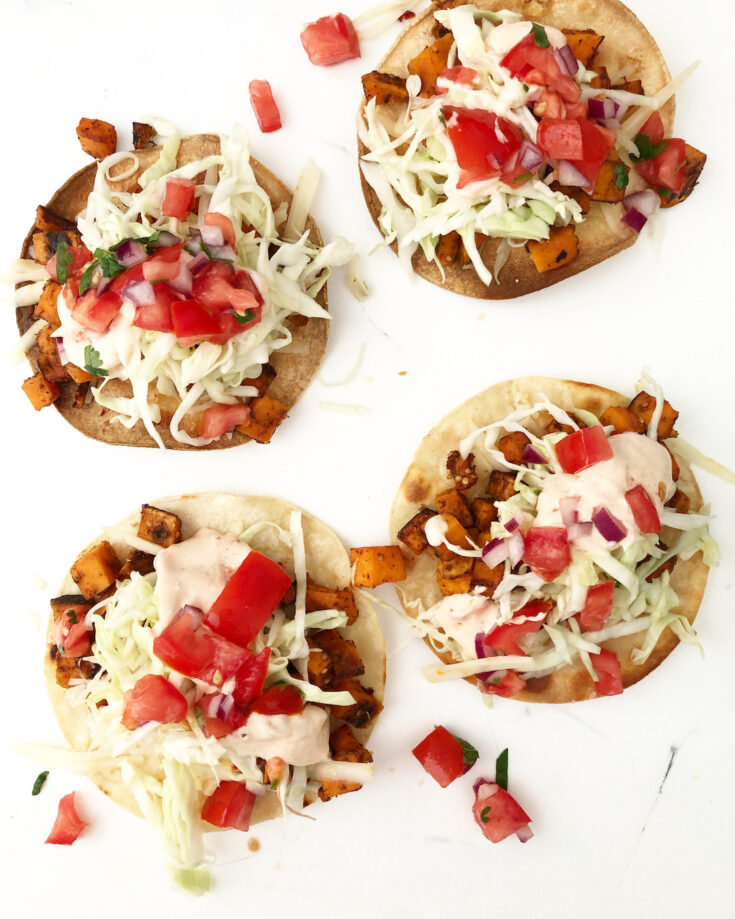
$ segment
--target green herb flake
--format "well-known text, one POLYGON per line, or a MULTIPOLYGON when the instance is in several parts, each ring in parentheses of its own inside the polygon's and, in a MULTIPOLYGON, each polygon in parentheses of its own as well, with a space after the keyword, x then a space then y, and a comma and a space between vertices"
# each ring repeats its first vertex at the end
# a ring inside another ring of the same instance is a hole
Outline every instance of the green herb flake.
POLYGON ((86 345, 84 351, 85 366, 84 368, 87 372, 96 377, 108 377, 108 371, 103 368, 99 352, 90 345, 86 345))
POLYGON ((65 647, 62 645, 58 645, 58 652, 63 656, 65 653, 65 647))
POLYGON ((460 737, 453 734, 454 739, 461 745, 463 753, 463 764, 467 767, 466 771, 474 765, 479 756, 477 749, 460 737))
POLYGON ((41 791, 48 777, 50 771, 42 771, 36 778, 33 785, 32 790, 32 796, 37 796, 41 791))
POLYGON ((670 189, 660 188, 656 191, 658 191, 659 196, 665 200, 667 200, 672 197, 673 193, 670 189))
POLYGON ((213 255, 210 248, 200 239, 201 250, 207 255, 210 260, 227 264, 232 265, 234 259, 229 259, 223 258, 213 255))
POLYGON ((489 814, 491 810, 491 806, 486 806, 488 807, 483 808, 480 814, 480 819, 483 824, 488 823, 489 819, 489 814))
POLYGON ((59 244, 56 253, 56 272, 58 280, 62 284, 67 281, 69 268, 73 260, 73 254, 70 252, 68 244, 64 239, 59 244))
POLYGON ((629 183, 628 173, 626 167, 621 163, 616 163, 614 167, 615 178, 617 189, 625 189, 629 183))
POLYGON ((78 620, 77 613, 73 610, 67 610, 66 614, 68 621, 72 624, 77 624, 78 620))
POLYGON ((97 262, 93 261, 85 270, 80 280, 79 291, 79 295, 82 295, 90 288, 94 274, 97 268, 97 262))
POLYGON ((509 757, 508 750, 506 747, 496 759, 496 782, 503 790, 507 791, 508 785, 508 759, 509 757))
POLYGON ((442 111, 439 114, 439 119, 444 128, 447 128, 447 121, 442 111))
POLYGON ((635 138, 635 144, 638 150, 638 156, 631 154, 630 159, 636 162, 654 159, 657 155, 665 150, 667 146, 667 142, 663 140, 656 145, 652 145, 649 135, 643 134, 638 134, 635 138))
POLYGON ((278 788, 280 780, 277 779, 270 783, 271 787, 272 790, 276 790, 278 788))
POLYGON ((515 184, 520 184, 532 178, 533 173, 527 172, 517 177, 513 180, 515 184))
POLYGON ((233 314, 237 322, 241 325, 243 325, 251 321, 255 318, 255 314, 252 310, 248 309, 243 313, 238 312, 233 309, 233 314))
POLYGON ((198 725, 203 732, 204 729, 204 720, 203 715, 201 709, 198 704, 195 708, 195 714, 196 720, 198 725))
POLYGON ((529 92, 529 85, 525 83, 522 84, 523 89, 525 92, 529 92))
POLYGON ((547 48, 551 46, 546 32, 543 26, 537 23, 533 23, 532 26, 534 41, 537 47, 542 48, 547 48))

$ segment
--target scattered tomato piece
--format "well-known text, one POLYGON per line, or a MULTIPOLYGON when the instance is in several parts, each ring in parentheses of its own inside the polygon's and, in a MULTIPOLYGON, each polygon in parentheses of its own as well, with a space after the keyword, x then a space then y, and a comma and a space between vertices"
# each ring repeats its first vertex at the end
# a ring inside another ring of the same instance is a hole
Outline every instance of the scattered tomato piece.
POLYGON ((61 798, 59 804, 57 816, 51 831, 45 842, 49 844, 64 845, 71 845, 80 835, 88 823, 80 818, 76 810, 75 801, 75 791, 61 798))
POLYGON ((478 825, 486 837, 496 844, 511 835, 520 831, 519 837, 525 842, 532 835, 529 825, 531 819, 512 796, 496 783, 480 779, 475 785, 475 801, 473 805, 473 814, 478 825))
POLYGON ((251 104, 257 119, 261 132, 266 133, 274 132, 282 127, 280 112, 273 96, 272 89, 269 82, 265 80, 252 80, 249 85, 249 92, 251 104))
POLYGON ((323 17, 307 25, 301 33, 301 42, 312 64, 323 66, 329 66, 350 59, 360 57, 360 50, 359 39, 350 18, 341 12, 335 15, 323 17))
POLYGON ((478 751, 467 742, 455 736, 442 726, 438 726, 411 751, 432 778, 443 788, 468 771, 478 759, 478 751))

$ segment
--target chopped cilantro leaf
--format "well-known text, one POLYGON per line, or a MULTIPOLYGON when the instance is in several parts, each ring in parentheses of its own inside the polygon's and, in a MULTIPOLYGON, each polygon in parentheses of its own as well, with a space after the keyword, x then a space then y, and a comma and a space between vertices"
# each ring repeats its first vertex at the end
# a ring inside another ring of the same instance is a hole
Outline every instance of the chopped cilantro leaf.
POLYGON ((68 243, 63 239, 59 244, 56 251, 56 270, 58 281, 63 284, 67 281, 68 275, 68 270, 73 260, 73 256, 69 249, 68 243))
POLYGON ((529 88, 528 84, 524 83, 522 85, 523 89, 525 92, 529 92, 529 88))
POLYGON ((94 273, 97 267, 97 262, 93 260, 85 270, 80 280, 79 291, 80 296, 84 294, 90 287, 94 273))
POLYGON ((78 620, 77 613, 73 610, 67 610, 66 614, 68 621, 73 624, 77 624, 78 620))
POLYGON ((203 732, 204 729, 204 722, 203 715, 201 709, 198 704, 195 708, 195 714, 196 720, 198 725, 203 732))
POLYGON ((666 200, 672 197, 673 193, 670 189, 660 188, 657 190, 660 197, 666 200))
POLYGON ((270 783, 271 787, 272 790, 276 790, 278 788, 279 784, 279 780, 277 779, 270 783))
POLYGON ((228 259, 219 257, 212 254, 211 249, 200 239, 201 250, 207 255, 209 259, 218 262, 232 265, 233 259, 228 259))
POLYGON ((622 189, 626 188, 629 182, 628 173, 626 167, 621 163, 615 163, 614 169, 616 185, 618 189, 622 189))
POLYGON ((645 134, 638 134, 635 138, 635 143, 640 155, 631 154, 631 160, 637 162, 652 159, 665 150, 668 143, 664 140, 653 146, 649 136, 645 134))
POLYGON ((508 784, 508 750, 506 747, 496 759, 496 783, 507 792, 508 784))
POLYGON ((125 270, 125 267, 119 263, 114 253, 103 249, 95 249, 94 256, 96 259, 104 277, 109 278, 113 278, 125 270))
POLYGON ((537 23, 533 23, 532 25, 534 40, 537 47, 542 48, 547 48, 551 46, 546 32, 543 26, 537 23))
POLYGON ((84 369, 93 376, 100 377, 104 377, 108 376, 108 371, 103 368, 99 352, 90 345, 86 345, 84 351, 85 365, 84 369))
POLYGON ((463 753, 463 764, 469 769, 474 765, 479 756, 477 749, 460 737, 453 734, 454 739, 461 745, 463 753))
POLYGON ((445 117, 443 113, 441 111, 439 114, 439 119, 442 125, 446 128, 447 126, 447 122, 445 117))
POLYGON ((239 324, 243 325, 251 321, 255 318, 255 313, 251 310, 247 309, 244 313, 240 313, 233 309, 233 314, 236 320, 239 324))
POLYGON ((489 814, 491 810, 491 806, 486 806, 488 807, 483 808, 480 815, 481 822, 484 824, 488 823, 489 819, 489 814))
POLYGON ((514 184, 520 184, 533 177, 531 172, 527 172, 517 177, 513 180, 514 184))
POLYGON ((32 789, 32 796, 37 796, 40 792, 48 777, 50 771, 42 771, 37 777, 34 782, 32 789))

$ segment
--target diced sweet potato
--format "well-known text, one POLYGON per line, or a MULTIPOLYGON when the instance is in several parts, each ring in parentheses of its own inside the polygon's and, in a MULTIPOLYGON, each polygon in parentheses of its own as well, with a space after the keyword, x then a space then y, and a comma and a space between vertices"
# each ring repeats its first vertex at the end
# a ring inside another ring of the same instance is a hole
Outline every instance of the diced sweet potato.
POLYGON ((46 206, 40 205, 37 207, 35 225, 39 230, 46 231, 75 229, 76 226, 74 222, 62 216, 46 206))
POLYGON ((437 569, 438 573, 442 578, 453 579, 463 576, 472 572, 476 559, 457 555, 447 560, 438 559, 437 564, 437 569))
POLYGON ((482 588, 482 592, 490 596, 500 583, 506 570, 503 562, 492 568, 488 567, 482 560, 478 560, 475 565, 472 573, 471 588, 482 588))
POLYGON ((435 41, 421 52, 408 63, 407 67, 409 74, 414 74, 419 76, 421 80, 421 87, 420 95, 425 98, 433 96, 436 90, 436 80, 447 67, 448 57, 454 40, 452 34, 448 33, 435 41))
POLYGON ((589 29, 562 29, 568 43, 576 57, 586 68, 589 68, 604 37, 589 29))
MULTIPOLYGON (((355 737, 349 724, 344 724, 330 736, 330 747, 332 759, 343 762, 366 763, 372 762, 372 754, 355 737)), ((324 801, 341 794, 357 790, 363 786, 359 783, 342 780, 324 779, 319 794, 320 799, 324 801)))
POLYGON ((416 555, 421 554, 428 546, 428 541, 425 534, 425 527, 428 520, 437 515, 437 512, 429 508, 423 508, 408 521, 399 531, 397 535, 398 539, 402 542, 416 555))
POLYGON ((559 423, 549 412, 542 412, 540 415, 540 421, 544 430, 547 434, 560 432, 567 433, 572 433, 574 429, 569 425, 559 423))
POLYGON ((350 564, 353 571, 353 578, 352 583, 356 587, 372 588, 384 583, 403 581, 406 576, 405 563, 399 546, 356 547, 350 550, 350 564))
POLYGON ((673 207, 686 199, 691 193, 697 183, 702 170, 706 162, 707 155, 688 144, 686 144, 686 159, 684 168, 685 176, 685 181, 681 191, 677 193, 665 194, 661 194, 661 206, 665 208, 673 207))
POLYGON ((664 444, 664 448, 665 448, 670 458, 671 462, 672 475, 672 479, 675 483, 678 479, 680 474, 680 468, 678 463, 672 452, 664 444))
MULTIPOLYGON (((74 408, 81 409, 85 404, 89 388, 89 382, 82 382, 75 390, 72 403, 74 408)), ((67 368, 74 365, 65 365, 67 368)))
POLYGON ((307 640, 310 648, 317 649, 328 656, 332 679, 337 681, 354 678, 361 675, 365 672, 363 663, 353 641, 344 638, 337 629, 321 630, 307 640))
POLYGON ((578 241, 573 225, 561 227, 551 227, 549 240, 529 241, 526 246, 539 273, 544 273, 562 266, 572 261, 578 255, 578 241))
POLYGON ((590 195, 585 191, 582 188, 562 185, 556 181, 551 183, 550 188, 555 191, 559 191, 567 197, 571 198, 577 202, 580 206, 581 212, 583 215, 588 213, 591 205, 590 195))
POLYGON ((603 66, 597 66, 599 67, 590 68, 598 75, 590 81, 590 85, 594 88, 602 89, 611 88, 611 81, 606 68, 603 66))
POLYGON ((247 378, 242 380, 242 385, 255 387, 258 391, 258 396, 264 396, 277 374, 275 368, 269 364, 263 364, 259 377, 253 378, 247 378))
POLYGON ((666 503, 666 507, 673 509, 676 513, 685 514, 689 512, 691 502, 687 494, 680 489, 678 487, 671 499, 666 503))
POLYGON ((307 575, 307 583, 305 604, 307 612, 312 612, 327 609, 336 609, 347 613, 347 624, 349 625, 355 622, 358 616, 358 611, 352 591, 349 587, 343 588, 335 588, 323 586, 315 583, 307 575))
POLYGON ((629 408, 622 406, 610 406, 604 411, 600 417, 600 423, 604 426, 612 425, 616 434, 627 432, 643 433, 646 429, 645 423, 635 414, 629 408))
POLYGON ((500 438, 497 443, 498 448, 503 454, 507 462, 517 465, 521 465, 523 461, 523 454, 525 449, 531 442, 529 437, 522 432, 512 432, 500 438))
POLYGON ((311 640, 306 640, 309 642, 310 648, 307 665, 307 671, 309 682, 323 689, 329 689, 333 678, 331 664, 329 657, 325 652, 311 646, 311 640))
POLYGON ((83 151, 96 159, 100 160, 115 152, 117 145, 117 136, 115 127, 111 124, 98 119, 91 119, 83 117, 77 127, 77 135, 83 151))
POLYGON ((483 497, 476 497, 472 502, 471 506, 473 519, 476 525, 479 530, 485 530, 489 529, 491 523, 497 519, 497 508, 495 502, 491 499, 483 497))
POLYGON ((60 396, 60 389, 56 382, 46 380, 40 371, 23 382, 22 387, 35 409, 39 410, 53 403, 60 396))
POLYGON ((375 98, 378 105, 393 103, 408 103, 408 95, 405 78, 377 71, 373 71, 362 76, 362 83, 366 101, 375 98))
POLYGON ((472 576, 469 572, 461 576, 454 578, 448 578, 443 576, 439 568, 437 568, 436 577, 439 588, 443 596, 448 596, 469 593, 471 586, 472 576))
POLYGON ((612 89, 624 91, 635 94, 639 94, 643 95, 644 91, 642 82, 639 78, 634 80, 625 80, 613 86, 612 89))
POLYGON ((443 515, 450 515, 455 518, 465 527, 472 526, 473 520, 469 506, 463 494, 455 487, 446 490, 437 494, 435 500, 437 511, 443 515))
POLYGON ((68 376, 79 385, 90 382, 94 377, 85 370, 84 370, 71 363, 64 364, 64 370, 68 376))
POLYGON ((282 403, 266 395, 254 397, 250 403, 251 412, 247 422, 238 426, 237 430, 259 443, 269 443, 276 429, 288 415, 288 407, 282 403))
POLYGON ((139 150, 151 145, 156 134, 155 128, 151 125, 146 123, 142 123, 134 121, 132 124, 133 130, 133 145, 135 150, 139 150))
POLYGON ((55 656, 56 668, 56 683, 63 688, 68 688, 73 680, 79 680, 81 679, 90 680, 99 670, 101 666, 83 658, 74 658, 58 654, 55 656))
POLYGON ((373 689, 364 686, 355 679, 337 681, 334 686, 334 691, 345 691, 350 692, 354 699, 354 704, 347 706, 333 706, 331 710, 334 716, 347 722, 358 729, 365 726, 379 714, 383 707, 379 700, 375 698, 373 689))
POLYGON ((34 309, 34 319, 44 319, 49 325, 52 331, 56 330, 60 324, 58 313, 58 298, 63 287, 56 281, 49 279, 44 286, 39 302, 34 309))
POLYGON ((168 547, 181 541, 182 535, 182 525, 181 520, 177 515, 146 504, 141 508, 141 516, 137 534, 140 538, 164 547, 168 547))
POLYGON ((94 597, 113 585, 118 578, 121 566, 113 546, 107 541, 102 541, 91 548, 78 557, 70 571, 71 576, 86 599, 94 597))
POLYGON ((669 572, 673 571, 677 561, 677 557, 675 556, 663 563, 646 578, 646 581, 650 583, 660 578, 667 571, 669 572))
POLYGON ((598 174, 591 196, 592 200, 610 203, 616 203, 623 200, 627 192, 627 179, 629 168, 622 163, 607 159, 602 165, 598 174))
POLYGON ((487 490, 488 494, 496 501, 505 501, 512 497, 516 492, 515 481, 516 477, 515 473, 498 470, 493 470, 490 475, 487 490))
POLYGON ((150 573, 154 570, 154 556, 148 553, 138 549, 133 549, 126 559, 119 573, 119 580, 125 580, 134 572, 144 575, 150 573))
POLYGON ((38 349, 38 366, 46 380, 59 383, 69 378, 60 360, 56 341, 52 336, 52 331, 49 325, 44 325, 38 332, 36 338, 38 349))
POLYGON ((475 470, 474 455, 470 452, 467 457, 463 458, 458 450, 454 450, 448 455, 446 464, 447 468, 454 480, 455 488, 460 492, 470 489, 477 483, 478 477, 475 470))
MULTIPOLYGON (((656 406, 656 398, 645 392, 639 392, 629 405, 630 411, 643 422, 646 428, 650 422, 656 406)), ((673 427, 679 414, 668 401, 664 399, 664 404, 657 430, 657 438, 661 439, 676 436, 673 427)))
POLYGON ((78 247, 82 244, 81 235, 74 229, 66 230, 41 231, 34 233, 32 238, 35 260, 45 266, 55 253, 62 242, 66 243, 69 248, 78 247))
POLYGON ((441 265, 448 266, 455 264, 459 255, 461 243, 461 237, 457 231, 452 231, 449 233, 441 236, 436 248, 436 256, 441 265))
MULTIPOLYGON (((468 533, 465 527, 453 516, 449 514, 441 514, 447 523, 447 531, 445 535, 446 541, 454 546, 461 548, 469 548, 468 533)), ((441 544, 433 549, 438 558, 447 561, 457 556, 447 545, 441 544)))

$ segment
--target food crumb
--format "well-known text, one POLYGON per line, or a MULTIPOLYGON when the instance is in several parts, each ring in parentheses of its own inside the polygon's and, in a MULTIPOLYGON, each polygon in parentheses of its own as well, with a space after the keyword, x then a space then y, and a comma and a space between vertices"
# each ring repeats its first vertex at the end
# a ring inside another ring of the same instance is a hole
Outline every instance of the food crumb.
POLYGON ((484 314, 478 314, 476 318, 480 321, 484 320, 486 318, 486 314, 482 313, 484 314))
POLYGON ((248 840, 248 849, 252 852, 257 852, 262 847, 258 839, 253 837, 248 840))
POLYGON ((403 376, 407 374, 407 371, 399 371, 398 374, 399 376, 403 376))

